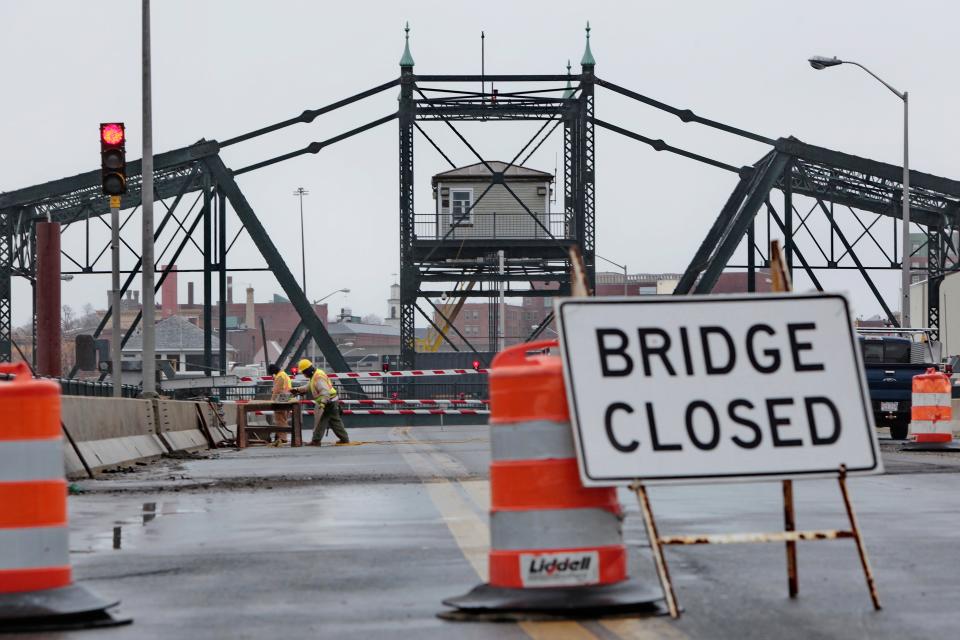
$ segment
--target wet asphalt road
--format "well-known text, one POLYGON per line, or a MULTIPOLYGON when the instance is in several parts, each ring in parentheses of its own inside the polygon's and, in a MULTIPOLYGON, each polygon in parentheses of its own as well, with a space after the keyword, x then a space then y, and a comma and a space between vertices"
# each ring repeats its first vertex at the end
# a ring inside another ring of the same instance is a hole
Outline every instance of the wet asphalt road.
MULTIPOLYGON (((489 537, 486 529, 488 442, 486 426, 354 430, 355 447, 225 449, 196 460, 170 460, 103 480, 78 483, 85 493, 71 497, 71 555, 77 579, 102 594, 122 599, 121 612, 136 619, 132 626, 96 631, 23 636, 50 638, 156 639, 261 638, 670 638, 954 638, 960 617, 955 604, 960 563, 955 545, 960 518, 955 496, 960 488, 960 467, 955 459, 884 452, 889 475, 849 481, 877 578, 884 611, 872 611, 852 540, 799 544, 800 598, 787 599, 783 544, 669 548, 666 552, 684 615, 677 623, 663 617, 575 622, 457 623, 437 619, 443 598, 466 591, 483 579, 489 537)), ((779 482, 651 488, 650 493, 662 534, 770 531, 781 528, 782 505, 779 482)), ((847 526, 835 481, 813 480, 795 483, 798 525, 802 529, 847 526)), ((633 575, 657 585, 635 499, 625 490, 620 497, 626 507, 625 536, 631 548, 633 575)))

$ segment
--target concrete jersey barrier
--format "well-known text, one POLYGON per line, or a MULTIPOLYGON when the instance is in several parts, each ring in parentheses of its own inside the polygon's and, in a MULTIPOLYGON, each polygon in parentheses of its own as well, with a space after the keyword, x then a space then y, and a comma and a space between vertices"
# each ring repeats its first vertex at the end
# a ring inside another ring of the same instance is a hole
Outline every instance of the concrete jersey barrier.
POLYGON ((208 448, 208 442, 204 434, 201 430, 197 408, 201 404, 193 401, 154 400, 157 432, 172 451, 188 451, 208 448))
POLYGON ((68 476, 73 477, 85 475, 85 471, 78 452, 93 472, 141 460, 156 458, 168 451, 156 434, 154 409, 150 401, 145 400, 116 398, 63 396, 61 420, 76 444, 76 452, 70 444, 65 442, 65 463, 68 476))

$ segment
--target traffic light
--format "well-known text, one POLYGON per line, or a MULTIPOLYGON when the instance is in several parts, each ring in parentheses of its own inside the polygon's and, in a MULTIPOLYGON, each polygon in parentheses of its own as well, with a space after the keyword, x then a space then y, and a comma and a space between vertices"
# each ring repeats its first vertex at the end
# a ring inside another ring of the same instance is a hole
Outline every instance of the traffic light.
POLYGON ((382 372, 386 373, 390 371, 390 363, 387 361, 383 362, 382 363, 382 372))
POLYGON ((472 362, 473 368, 474 370, 479 371, 480 367, 480 363, 481 364, 479 360, 475 360, 472 362))
POLYGON ((126 193, 125 127, 123 123, 100 123, 102 194, 110 196, 118 196, 126 193))

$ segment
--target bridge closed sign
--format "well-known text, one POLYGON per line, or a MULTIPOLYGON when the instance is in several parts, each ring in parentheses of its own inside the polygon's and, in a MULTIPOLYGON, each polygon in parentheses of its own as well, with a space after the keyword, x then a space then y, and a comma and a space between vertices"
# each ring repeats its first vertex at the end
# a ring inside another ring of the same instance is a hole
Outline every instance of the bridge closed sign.
POLYGON ((654 296, 630 299, 578 298, 557 300, 563 365, 581 475, 585 486, 613 486, 632 482, 701 481, 707 479, 766 479, 835 474, 844 464, 849 474, 883 472, 857 338, 854 332, 846 298, 835 294, 775 294, 740 296, 654 296))

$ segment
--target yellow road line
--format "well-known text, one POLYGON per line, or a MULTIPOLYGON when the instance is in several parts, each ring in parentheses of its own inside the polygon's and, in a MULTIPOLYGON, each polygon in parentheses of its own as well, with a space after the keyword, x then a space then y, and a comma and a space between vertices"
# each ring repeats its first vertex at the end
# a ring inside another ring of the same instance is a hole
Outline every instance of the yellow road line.
POLYGON ((467 493, 475 504, 482 510, 489 510, 491 504, 490 489, 489 481, 485 480, 463 480, 458 482, 467 493))
POLYGON ((662 618, 624 618, 622 619, 607 619, 598 621, 603 627, 623 640, 688 640, 689 636, 684 633, 662 618))
POLYGON ((490 543, 489 530, 486 523, 474 512, 451 483, 446 482, 427 484, 428 492, 434 503, 444 516, 444 520, 462 552, 482 582, 488 581, 488 554, 490 543))
POLYGON ((596 640, 597 636, 581 625, 572 621, 543 621, 537 622, 525 621, 517 623, 523 631, 534 640, 596 640))
MULTIPOLYGON (((399 450, 406 461, 420 478, 440 479, 439 482, 424 483, 429 496, 443 518, 459 548, 482 581, 487 581, 487 556, 490 542, 488 526, 466 502, 451 482, 442 478, 431 455, 403 448, 399 450)), ((412 438, 409 433, 409 427, 394 429, 394 434, 412 438)))

